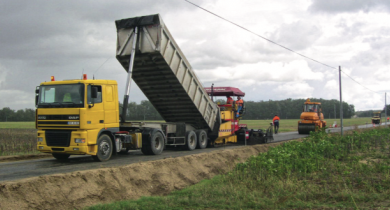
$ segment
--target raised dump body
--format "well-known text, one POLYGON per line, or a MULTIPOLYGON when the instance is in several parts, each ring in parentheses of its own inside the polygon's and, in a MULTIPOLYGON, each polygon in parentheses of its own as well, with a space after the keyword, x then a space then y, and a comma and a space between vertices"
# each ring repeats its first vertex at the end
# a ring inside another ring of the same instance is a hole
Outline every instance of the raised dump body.
POLYGON ((174 40, 167 28, 158 14, 119 20, 116 21, 117 33, 117 53, 116 57, 126 71, 129 71, 129 66, 135 32, 138 31, 132 75, 132 78, 145 95, 157 110, 166 122, 184 122, 191 125, 197 129, 206 129, 212 131, 219 128, 219 109, 215 103, 211 100, 193 71, 191 66, 174 40))

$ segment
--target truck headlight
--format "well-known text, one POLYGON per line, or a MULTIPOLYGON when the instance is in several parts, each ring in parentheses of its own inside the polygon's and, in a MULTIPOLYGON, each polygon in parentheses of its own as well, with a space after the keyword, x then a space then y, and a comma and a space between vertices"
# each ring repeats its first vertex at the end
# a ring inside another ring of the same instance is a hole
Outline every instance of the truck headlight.
POLYGON ((37 140, 39 142, 43 142, 43 137, 38 137, 37 140))
POLYGON ((79 121, 70 121, 69 120, 68 125, 79 125, 79 121))
POLYGON ((75 143, 85 143, 85 139, 81 138, 76 138, 75 141, 75 143))

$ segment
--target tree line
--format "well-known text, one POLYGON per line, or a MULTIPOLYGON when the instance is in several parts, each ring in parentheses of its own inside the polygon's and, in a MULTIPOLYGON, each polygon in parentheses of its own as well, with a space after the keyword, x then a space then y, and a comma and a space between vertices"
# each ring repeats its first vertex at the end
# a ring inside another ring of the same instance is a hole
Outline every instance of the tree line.
MULTIPOLYGON (((275 114, 284 119, 299 119, 302 111, 303 105, 306 99, 294 99, 288 98, 288 99, 277 101, 270 100, 266 101, 245 101, 246 112, 242 119, 249 120, 272 119, 275 114)), ((148 100, 142 100, 139 104, 135 102, 130 102, 128 106, 126 119, 132 121, 139 121, 164 120, 161 116, 148 100)), ((23 109, 15 111, 8 107, 6 107, 0 110, 0 122, 13 121, 35 121, 35 109, 23 109)), ((313 102, 320 102, 322 105, 322 111, 326 119, 340 118, 340 104, 338 100, 330 100, 311 98, 309 99, 313 102)), ((371 117, 374 110, 355 112, 354 105, 343 102, 343 118, 350 118, 355 115, 359 117, 371 117)), ((216 102, 223 104, 224 100, 219 99, 216 102)), ((390 106, 387 106, 387 112, 390 116, 390 106)), ((122 105, 120 102, 120 111, 122 111, 122 105)), ((384 109, 382 111, 384 114, 384 109)))
POLYGON ((0 122, 18 122, 35 121, 35 110, 33 109, 22 109, 15 111, 8 107, 4 107, 4 108, 0 110, 0 122))
MULTIPOLYGON (((277 115, 282 119, 299 119, 301 114, 303 110, 303 105, 306 99, 294 99, 288 98, 288 99, 277 101, 272 100, 255 102, 253 101, 246 101, 245 104, 246 109, 246 113, 243 117, 244 120, 270 119, 277 115)), ((321 104, 323 116, 327 119, 340 118, 340 104, 338 100, 328 100, 324 99, 310 98, 310 102, 320 102, 321 104)), ((354 105, 343 102, 343 118, 350 118, 355 115, 355 110, 354 105)))

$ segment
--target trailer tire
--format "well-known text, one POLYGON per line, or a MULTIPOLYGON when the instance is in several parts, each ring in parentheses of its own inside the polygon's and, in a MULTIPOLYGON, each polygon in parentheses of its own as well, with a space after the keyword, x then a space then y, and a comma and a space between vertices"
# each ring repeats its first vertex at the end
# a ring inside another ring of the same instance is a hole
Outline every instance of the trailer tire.
POLYGON ((141 150, 144 155, 157 155, 161 154, 164 148, 164 138, 162 134, 163 133, 156 131, 158 132, 154 132, 150 139, 150 144, 146 147, 142 146, 141 150))
POLYGON ((113 151, 113 147, 111 138, 108 135, 104 134, 98 138, 97 145, 98 149, 97 150, 97 154, 96 156, 92 156, 95 161, 97 161, 102 162, 107 161, 111 158, 113 151))
POLYGON ((208 139, 206 131, 202 130, 197 130, 196 133, 197 140, 197 144, 196 148, 198 149, 202 149, 206 148, 208 143, 208 139))
POLYGON ((190 150, 190 151, 195 149, 197 145, 197 136, 195 132, 193 131, 187 131, 186 134, 184 149, 190 150))
POLYGON ((62 154, 56 153, 52 153, 52 156, 58 160, 65 160, 69 158, 71 156, 68 154, 62 154))

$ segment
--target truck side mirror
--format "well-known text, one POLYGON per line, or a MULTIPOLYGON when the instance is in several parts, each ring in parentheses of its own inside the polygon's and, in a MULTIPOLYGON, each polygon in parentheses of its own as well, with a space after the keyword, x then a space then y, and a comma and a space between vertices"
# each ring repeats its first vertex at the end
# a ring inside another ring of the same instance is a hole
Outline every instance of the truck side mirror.
POLYGON ((39 96, 39 86, 37 86, 35 92, 35 104, 37 107, 39 96))
POLYGON ((96 87, 92 87, 91 90, 91 98, 96 99, 97 98, 98 88, 96 87))

